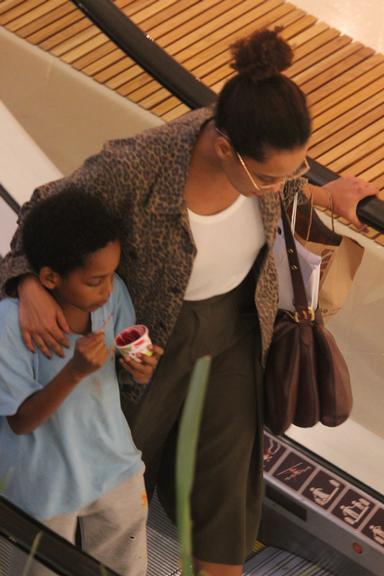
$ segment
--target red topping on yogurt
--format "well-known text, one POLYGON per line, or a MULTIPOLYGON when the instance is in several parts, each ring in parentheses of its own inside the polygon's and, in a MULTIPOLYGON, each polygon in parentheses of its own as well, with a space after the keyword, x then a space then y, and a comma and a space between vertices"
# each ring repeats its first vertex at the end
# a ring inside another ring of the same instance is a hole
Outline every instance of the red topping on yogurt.
POLYGON ((116 342, 118 346, 124 346, 129 344, 140 338, 141 338, 141 334, 136 330, 128 330, 130 331, 123 332, 116 338, 116 342))

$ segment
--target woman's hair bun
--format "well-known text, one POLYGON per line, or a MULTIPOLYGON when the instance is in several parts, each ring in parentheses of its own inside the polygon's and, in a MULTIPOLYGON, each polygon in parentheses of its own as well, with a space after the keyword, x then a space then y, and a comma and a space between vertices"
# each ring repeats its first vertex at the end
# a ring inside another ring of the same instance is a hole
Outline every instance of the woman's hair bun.
POLYGON ((255 81, 261 81, 272 77, 278 75, 291 65, 293 57, 293 51, 287 42, 278 35, 283 28, 276 28, 272 30, 265 29, 257 31, 248 37, 239 40, 231 46, 231 51, 234 59, 232 66, 239 74, 248 76, 255 81))

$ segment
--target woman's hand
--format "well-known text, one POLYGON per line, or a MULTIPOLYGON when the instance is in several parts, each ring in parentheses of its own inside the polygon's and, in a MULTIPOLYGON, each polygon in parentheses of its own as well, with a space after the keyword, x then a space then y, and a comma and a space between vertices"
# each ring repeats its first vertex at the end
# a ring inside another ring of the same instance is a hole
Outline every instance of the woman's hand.
POLYGON ((333 207, 335 215, 340 216, 344 218, 361 230, 366 228, 359 220, 356 214, 357 205, 359 201, 368 196, 377 194, 378 190, 373 184, 365 181, 353 176, 346 176, 330 182, 321 187, 332 197, 333 207))
POLYGON ((68 347, 70 343, 64 333, 70 331, 62 309, 52 296, 46 291, 35 276, 28 275, 20 281, 18 288, 19 302, 19 317, 22 336, 25 344, 30 351, 35 352, 35 344, 47 358, 51 358, 52 354, 51 349, 59 356, 64 357, 63 346, 68 347))
POLYGON ((134 360, 130 358, 122 357, 119 360, 121 366, 128 371, 135 381, 140 384, 148 384, 152 377, 153 373, 157 366, 158 362, 164 351, 160 346, 155 345, 151 345, 152 355, 148 356, 144 354, 140 354, 140 362, 134 360))

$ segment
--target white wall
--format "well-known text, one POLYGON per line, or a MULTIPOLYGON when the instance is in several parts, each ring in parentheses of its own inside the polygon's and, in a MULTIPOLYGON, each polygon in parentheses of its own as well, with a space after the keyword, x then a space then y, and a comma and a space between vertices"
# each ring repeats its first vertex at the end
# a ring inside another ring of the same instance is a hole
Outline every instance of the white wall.
POLYGON ((384 52, 384 4, 383 0, 294 0, 293 4, 297 7, 302 9, 356 40, 361 42, 379 52, 384 52))
POLYGON ((104 142, 109 139, 126 137, 161 123, 160 119, 82 74, 39 48, 30 44, 4 29, 0 29, 0 98, 41 149, 64 174, 70 173, 81 164, 86 157, 99 150, 104 142))
MULTIPOLYGON (((98 151, 106 140, 130 136, 152 126, 161 124, 161 120, 55 58, 0 27, 0 181, 8 192, 21 204, 27 200, 36 186, 71 172, 81 164, 86 157, 98 151)), ((0 198, 0 255, 7 252, 12 234, 16 226, 16 216, 0 198)))

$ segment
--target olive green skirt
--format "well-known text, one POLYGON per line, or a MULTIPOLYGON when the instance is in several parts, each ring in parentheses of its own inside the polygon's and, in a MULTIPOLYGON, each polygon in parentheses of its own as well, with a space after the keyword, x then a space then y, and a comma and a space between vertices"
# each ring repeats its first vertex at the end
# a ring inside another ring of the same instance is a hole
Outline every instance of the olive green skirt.
POLYGON ((196 558, 209 562, 241 565, 255 543, 260 519, 263 493, 262 472, 262 376, 260 366, 260 344, 259 327, 254 303, 254 283, 249 276, 239 287, 228 293, 202 301, 185 301, 153 382, 140 404, 136 406, 123 399, 123 408, 130 424, 134 440, 142 453, 147 468, 146 479, 149 494, 157 486, 159 497, 169 515, 174 518, 174 459, 178 422, 186 395, 195 360, 206 353, 213 357, 204 407, 198 445, 195 477, 191 504, 193 525, 193 553, 196 558))

